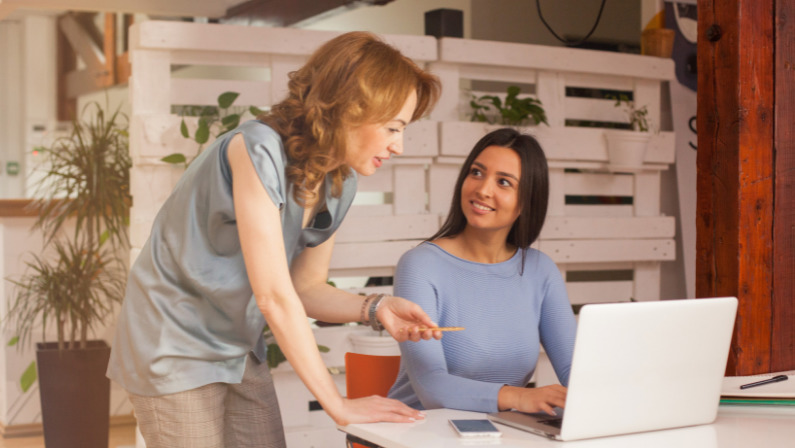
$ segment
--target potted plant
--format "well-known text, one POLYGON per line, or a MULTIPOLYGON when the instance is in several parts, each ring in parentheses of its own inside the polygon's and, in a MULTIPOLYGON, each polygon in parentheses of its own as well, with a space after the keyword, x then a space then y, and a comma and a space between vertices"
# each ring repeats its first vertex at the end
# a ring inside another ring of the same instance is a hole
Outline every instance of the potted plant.
MULTIPOLYGON (((39 214, 33 229, 40 229, 45 240, 42 254, 33 254, 22 277, 13 281, 14 293, 5 321, 17 334, 11 343, 24 346, 32 340, 34 331, 41 327, 41 342, 36 343, 36 358, 46 447, 107 447, 110 400, 110 382, 105 376, 110 350, 105 340, 89 340, 90 331, 111 315, 115 305, 123 299, 127 268, 119 252, 124 252, 129 246, 127 230, 131 200, 129 189, 129 170, 131 165, 125 119, 118 110, 108 116, 97 103, 90 103, 83 109, 79 118, 74 121, 69 135, 58 139, 48 148, 40 148, 49 164, 37 187, 34 205, 39 214), (54 340, 48 342, 48 332, 54 325, 56 332, 54 340)), ((24 387, 35 381, 28 369, 24 387)))
POLYGON ((646 106, 636 107, 634 101, 623 95, 607 97, 615 100, 615 107, 623 107, 628 117, 630 130, 611 129, 604 131, 607 146, 609 163, 612 167, 635 168, 642 166, 651 135, 647 116, 648 111, 646 106))
POLYGON ((493 95, 473 96, 469 103, 472 110, 471 121, 476 122, 486 122, 492 124, 499 124, 511 126, 523 126, 531 123, 538 124, 543 123, 548 125, 546 115, 540 100, 532 97, 520 97, 521 89, 517 86, 508 86, 504 102, 500 96, 493 95))

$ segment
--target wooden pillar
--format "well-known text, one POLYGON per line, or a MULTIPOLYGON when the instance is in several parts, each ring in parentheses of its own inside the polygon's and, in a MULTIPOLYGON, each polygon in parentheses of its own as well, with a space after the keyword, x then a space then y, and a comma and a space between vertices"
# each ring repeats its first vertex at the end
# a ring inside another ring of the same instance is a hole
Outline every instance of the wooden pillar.
POLYGON ((698 0, 698 144, 696 293, 698 297, 737 296, 740 302, 727 371, 731 375, 747 375, 795 368, 793 310, 793 228, 793 169, 792 144, 793 78, 792 26, 781 13, 792 12, 794 0, 698 0))
POLYGON ((775 164, 774 247, 774 289, 772 305, 772 344, 771 371, 779 371, 795 369, 795 128, 795 0, 776 0, 775 5, 775 93, 774 130, 775 164))

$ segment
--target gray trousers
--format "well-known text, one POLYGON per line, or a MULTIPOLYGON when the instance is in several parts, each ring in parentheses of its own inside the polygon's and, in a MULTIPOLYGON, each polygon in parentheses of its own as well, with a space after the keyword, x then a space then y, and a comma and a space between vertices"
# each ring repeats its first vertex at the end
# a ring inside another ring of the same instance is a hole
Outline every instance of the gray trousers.
POLYGON ((286 444, 277 398, 267 363, 260 363, 249 354, 242 382, 238 384, 214 383, 191 390, 164 396, 150 397, 130 394, 139 428, 148 448, 224 448, 253 447, 284 448, 286 444))

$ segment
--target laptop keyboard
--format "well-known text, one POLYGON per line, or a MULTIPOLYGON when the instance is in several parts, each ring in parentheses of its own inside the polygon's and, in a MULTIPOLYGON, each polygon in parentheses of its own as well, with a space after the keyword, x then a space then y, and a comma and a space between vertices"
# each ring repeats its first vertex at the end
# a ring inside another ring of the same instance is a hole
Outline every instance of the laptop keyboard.
POLYGON ((544 424, 550 426, 560 429, 562 425, 562 418, 551 418, 553 419, 540 420, 539 422, 544 424))

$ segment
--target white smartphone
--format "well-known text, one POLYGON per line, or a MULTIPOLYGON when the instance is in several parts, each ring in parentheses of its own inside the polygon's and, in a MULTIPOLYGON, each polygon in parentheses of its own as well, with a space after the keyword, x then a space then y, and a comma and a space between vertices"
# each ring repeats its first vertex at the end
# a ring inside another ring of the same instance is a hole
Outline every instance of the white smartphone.
POLYGON ((479 437, 500 437, 502 434, 491 421, 484 419, 451 419, 449 421, 458 434, 459 436, 468 438, 479 437))

